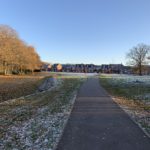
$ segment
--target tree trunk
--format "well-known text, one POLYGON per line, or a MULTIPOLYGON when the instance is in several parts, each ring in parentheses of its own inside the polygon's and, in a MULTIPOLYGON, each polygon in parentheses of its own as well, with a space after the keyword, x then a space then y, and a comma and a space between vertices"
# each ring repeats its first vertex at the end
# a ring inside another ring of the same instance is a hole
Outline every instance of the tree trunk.
POLYGON ((7 64, 4 60, 3 64, 4 70, 4 75, 7 75, 7 64))
POLYGON ((139 64, 139 75, 142 76, 142 66, 143 65, 139 64))

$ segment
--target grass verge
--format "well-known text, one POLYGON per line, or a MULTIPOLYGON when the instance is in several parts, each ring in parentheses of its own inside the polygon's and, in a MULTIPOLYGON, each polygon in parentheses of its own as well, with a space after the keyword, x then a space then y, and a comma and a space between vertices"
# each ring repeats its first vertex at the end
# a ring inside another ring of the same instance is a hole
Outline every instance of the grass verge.
POLYGON ((53 149, 56 145, 58 141, 69 115, 74 102, 74 98, 80 86, 84 79, 78 78, 71 78, 59 77, 59 85, 52 90, 40 93, 27 97, 23 99, 18 99, 13 103, 4 105, 0 107, 0 112, 1 116, 0 123, 0 149, 5 149, 9 150, 16 149, 22 150, 23 149, 53 149))
POLYGON ((121 79, 113 78, 110 76, 101 75, 100 78, 100 83, 108 92, 113 98, 113 100, 121 106, 133 119, 134 120, 144 129, 149 136, 150 134, 150 99, 148 98, 145 99, 145 95, 148 93, 150 93, 150 86, 146 84, 134 82, 130 82, 130 83, 125 82, 126 79, 121 79))

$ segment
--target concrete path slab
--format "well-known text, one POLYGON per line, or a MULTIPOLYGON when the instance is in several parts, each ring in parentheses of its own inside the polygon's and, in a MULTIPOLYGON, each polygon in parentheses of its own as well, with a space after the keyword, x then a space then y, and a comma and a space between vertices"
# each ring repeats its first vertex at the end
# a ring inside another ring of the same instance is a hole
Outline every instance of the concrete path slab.
POLYGON ((57 150, 150 150, 150 140, 143 132, 130 118, 116 103, 114 103, 105 90, 100 86, 98 78, 89 78, 86 83, 82 86, 80 90, 73 109, 69 120, 67 124, 62 137, 58 145, 57 150))

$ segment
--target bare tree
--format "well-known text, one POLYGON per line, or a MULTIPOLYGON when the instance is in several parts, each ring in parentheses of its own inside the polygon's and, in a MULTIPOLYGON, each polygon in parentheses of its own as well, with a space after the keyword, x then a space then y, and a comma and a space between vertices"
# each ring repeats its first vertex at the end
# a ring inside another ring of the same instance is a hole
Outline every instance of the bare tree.
POLYGON ((138 45, 134 47, 131 49, 130 50, 128 54, 127 52, 128 63, 133 66, 137 69, 139 75, 142 75, 142 72, 145 64, 146 66, 149 62, 148 61, 149 56, 148 55, 150 51, 150 46, 143 44, 138 44, 138 45))

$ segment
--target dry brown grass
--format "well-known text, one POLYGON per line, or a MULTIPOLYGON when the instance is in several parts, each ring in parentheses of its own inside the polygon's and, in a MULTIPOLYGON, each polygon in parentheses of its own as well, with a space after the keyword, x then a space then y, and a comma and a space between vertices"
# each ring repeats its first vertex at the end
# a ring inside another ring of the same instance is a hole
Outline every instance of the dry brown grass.
POLYGON ((115 97, 117 96, 113 97, 113 100, 122 107, 124 111, 128 113, 134 121, 138 123, 148 135, 150 137, 150 111, 149 112, 150 107, 148 106, 143 105, 145 104, 138 102, 133 101, 135 100, 130 100, 130 101, 126 99, 121 97, 115 97))
POLYGON ((27 95, 34 93, 37 89, 38 87, 47 76, 50 76, 50 73, 37 73, 33 75, 23 76, 0 76, 0 102, 7 100, 16 98, 27 95))

